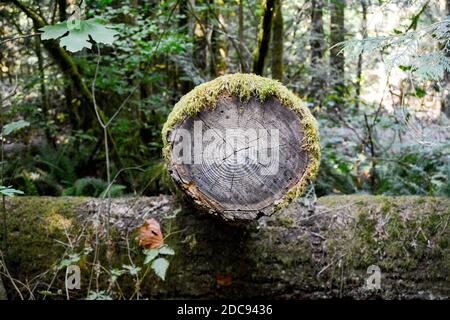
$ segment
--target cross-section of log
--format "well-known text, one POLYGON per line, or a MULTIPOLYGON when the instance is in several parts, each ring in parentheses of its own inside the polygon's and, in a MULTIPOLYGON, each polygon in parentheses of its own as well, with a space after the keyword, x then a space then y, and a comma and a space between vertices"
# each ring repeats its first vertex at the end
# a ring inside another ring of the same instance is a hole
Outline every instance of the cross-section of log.
POLYGON ((302 194, 308 182, 316 176, 320 155, 319 135, 316 121, 302 101, 285 87, 276 81, 250 74, 234 74, 221 77, 197 87, 185 96, 176 104, 163 129, 164 152, 168 165, 169 173, 186 194, 201 207, 227 220, 247 220, 254 219, 262 215, 268 215, 291 202, 294 198, 302 194))

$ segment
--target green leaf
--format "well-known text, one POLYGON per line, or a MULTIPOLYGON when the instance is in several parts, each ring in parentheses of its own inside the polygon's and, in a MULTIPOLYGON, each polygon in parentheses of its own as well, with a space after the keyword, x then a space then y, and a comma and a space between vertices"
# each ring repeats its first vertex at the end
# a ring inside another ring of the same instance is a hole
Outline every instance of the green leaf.
POLYGON ((163 281, 165 280, 166 272, 168 268, 169 264, 169 261, 164 258, 159 258, 155 260, 154 260, 151 266, 157 276, 161 278, 163 281))
POLYGON ((79 262, 80 258, 81 257, 77 254, 70 254, 68 258, 61 261, 58 267, 60 269, 67 267, 71 265, 73 265, 79 262))
POLYGON ((66 20, 65 22, 61 22, 54 25, 48 25, 39 29, 39 31, 44 31, 41 35, 41 39, 43 40, 56 39, 62 36, 69 31, 66 20))
POLYGON ((416 93, 415 93, 418 98, 422 98, 425 97, 426 93, 426 92, 423 88, 417 87, 416 89, 416 93))
POLYGON ((22 191, 11 188, 11 186, 8 187, 0 186, 0 194, 2 195, 11 197, 17 194, 25 194, 22 191))
POLYGON ((86 300, 112 300, 112 297, 105 291, 100 291, 98 292, 91 292, 86 298, 86 300))
POLYGON ((149 250, 145 250, 144 253, 146 256, 145 261, 144 259, 144 264, 147 264, 154 260, 157 256, 159 252, 159 250, 157 249, 151 249, 149 250))
POLYGON ((62 38, 60 42, 60 47, 65 47, 67 51, 74 52, 80 51, 84 48, 91 48, 92 44, 88 41, 89 39, 89 34, 85 32, 82 27, 82 29, 78 30, 77 29, 71 30, 67 36, 62 38))
POLYGON ((8 135, 14 132, 30 125, 30 123, 26 121, 22 120, 21 120, 14 122, 4 125, 3 130, 3 135, 7 136, 8 135))
POLYGON ((79 21, 79 27, 75 28, 69 28, 67 20, 63 22, 50 26, 46 26, 38 30, 43 31, 41 36, 42 40, 55 39, 62 37, 61 40, 60 45, 69 51, 74 52, 80 51, 84 48, 92 48, 92 43, 88 41, 91 39, 95 42, 108 45, 112 45, 115 39, 114 38, 118 33, 117 31, 110 29, 110 26, 105 26, 99 18, 91 18, 93 19, 79 21))
POLYGON ((135 267, 128 265, 123 265, 122 267, 126 270, 127 270, 130 275, 137 275, 141 270, 141 268, 139 267, 135 267))
POLYGON ((106 26, 102 24, 98 18, 94 18, 85 21, 86 27, 87 27, 87 31, 92 38, 95 42, 102 43, 108 45, 112 45, 114 41, 114 36, 118 34, 118 32, 114 30, 110 29, 106 26))
POLYGON ((162 246, 164 247, 159 248, 159 253, 165 255, 174 255, 175 253, 173 249, 166 245, 162 246))

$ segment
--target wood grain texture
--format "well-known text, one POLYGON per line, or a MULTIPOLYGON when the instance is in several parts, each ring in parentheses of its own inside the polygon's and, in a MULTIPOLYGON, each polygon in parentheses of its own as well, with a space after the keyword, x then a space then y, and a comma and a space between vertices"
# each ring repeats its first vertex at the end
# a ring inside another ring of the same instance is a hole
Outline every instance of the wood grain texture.
POLYGON ((274 205, 281 200, 288 190, 298 183, 306 169, 308 161, 308 153, 303 149, 304 130, 298 114, 286 107, 277 99, 272 97, 262 101, 255 97, 242 101, 235 96, 223 95, 218 100, 217 105, 203 110, 194 117, 189 117, 170 132, 168 139, 171 145, 171 161, 169 165, 170 174, 183 190, 203 208, 228 220, 254 219, 260 216, 272 213, 274 205))

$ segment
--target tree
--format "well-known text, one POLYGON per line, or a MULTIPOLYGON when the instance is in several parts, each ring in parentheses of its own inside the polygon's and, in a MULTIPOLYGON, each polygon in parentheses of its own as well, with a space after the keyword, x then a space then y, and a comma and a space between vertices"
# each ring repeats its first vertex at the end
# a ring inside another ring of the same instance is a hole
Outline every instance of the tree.
MULTIPOLYGON (((362 78, 363 51, 358 56, 357 72, 356 79, 355 89, 356 93, 356 109, 359 109, 360 101, 361 84, 362 78)), ((362 16, 361 31, 362 39, 366 39, 368 35, 367 26, 367 0, 360 0, 362 12, 362 16)))
POLYGON ((330 43, 331 47, 330 52, 330 69, 332 72, 331 78, 335 88, 339 91, 341 91, 344 84, 344 68, 345 60, 344 55, 340 53, 341 48, 335 45, 344 41, 345 37, 344 12, 346 4, 346 0, 330 0, 330 43))
POLYGON ((324 8, 323 0, 311 0, 311 23, 310 36, 312 80, 309 89, 309 96, 314 100, 318 100, 317 103, 321 105, 320 96, 321 98, 325 85, 325 78, 320 69, 324 55, 325 46, 323 20, 323 6, 324 8))
POLYGON ((239 53, 241 57, 240 62, 240 71, 244 73, 248 72, 247 71, 247 66, 244 61, 243 56, 245 51, 244 44, 244 14, 243 1, 245 0, 239 0, 238 15, 238 33, 239 49, 239 53))
MULTIPOLYGON (((450 118, 450 72, 447 70, 445 70, 444 79, 444 96, 441 103, 441 109, 444 114, 449 118, 450 118)), ((446 15, 449 16, 450 14, 450 0, 446 0, 445 5, 446 15)), ((444 49, 446 57, 450 58, 450 49, 448 43, 447 43, 444 49)))
MULTIPOLYGON (((60 68, 64 74, 72 83, 77 90, 83 103, 79 104, 84 107, 79 110, 68 110, 69 114, 73 116, 73 126, 76 128, 82 127, 86 129, 91 127, 92 122, 94 118, 92 108, 85 108, 84 104, 91 104, 93 100, 91 92, 81 77, 78 67, 69 54, 62 48, 59 45, 56 40, 49 40, 42 43, 47 51, 60 68)), ((11 2, 29 18, 33 21, 34 29, 37 30, 47 25, 46 21, 40 14, 24 4, 21 0, 14 0, 11 2)))
POLYGON ((226 39, 222 36, 225 25, 224 17, 218 8, 218 6, 213 0, 209 7, 210 15, 214 17, 215 21, 211 23, 211 55, 210 70, 212 78, 225 74, 227 69, 227 63, 228 45, 226 39))
POLYGON ((275 0, 275 11, 273 20, 272 35, 272 78, 282 81, 283 79, 283 57, 284 35, 284 24, 282 10, 282 0, 275 0))
POLYGON ((266 59, 268 54, 272 24, 274 9, 275 0, 264 0, 262 4, 262 13, 259 28, 257 43, 254 53, 253 62, 253 72, 259 75, 263 75, 264 68, 266 59))

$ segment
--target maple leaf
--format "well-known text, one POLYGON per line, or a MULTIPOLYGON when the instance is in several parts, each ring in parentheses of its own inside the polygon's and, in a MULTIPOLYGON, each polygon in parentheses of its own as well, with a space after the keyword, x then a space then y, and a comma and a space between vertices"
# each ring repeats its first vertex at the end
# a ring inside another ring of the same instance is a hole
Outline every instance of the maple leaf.
POLYGON ((61 38, 60 43, 62 47, 66 47, 67 51, 76 52, 81 50, 84 48, 92 48, 92 43, 89 42, 90 38, 95 42, 110 45, 114 42, 115 38, 114 37, 119 33, 116 31, 111 29, 111 26, 102 24, 104 23, 98 17, 86 20, 78 20, 79 26, 80 27, 74 28, 69 27, 68 21, 61 22, 54 25, 48 25, 39 29, 39 31, 42 31, 41 38, 43 40, 56 39, 61 38))
POLYGON ((144 225, 137 230, 139 234, 137 238, 140 245, 147 249, 154 249, 162 247, 164 244, 164 242, 162 233, 159 222, 153 218, 152 218, 145 221, 144 225))

